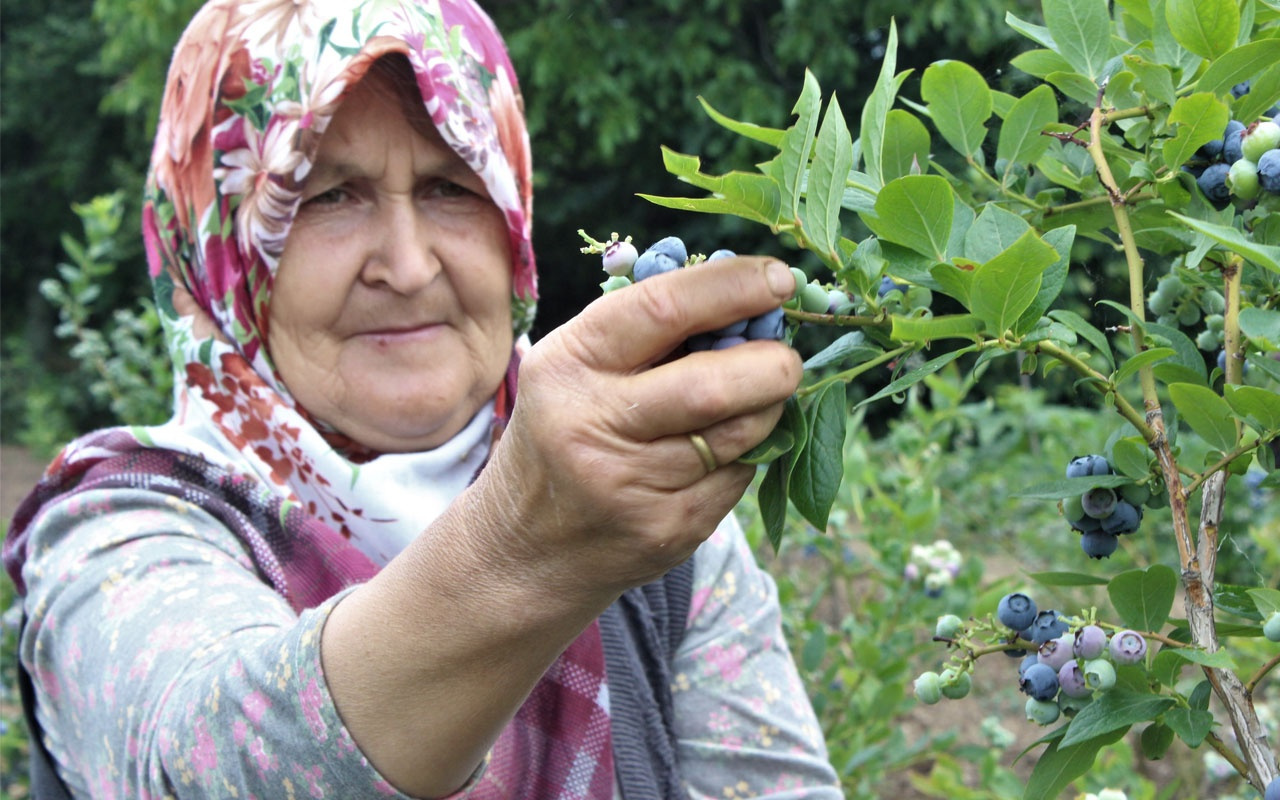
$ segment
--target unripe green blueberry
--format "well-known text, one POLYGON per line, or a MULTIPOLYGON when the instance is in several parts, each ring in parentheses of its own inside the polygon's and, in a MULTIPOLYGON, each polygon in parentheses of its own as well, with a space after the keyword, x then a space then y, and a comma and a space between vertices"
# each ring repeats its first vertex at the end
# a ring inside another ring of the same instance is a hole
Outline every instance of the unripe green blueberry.
POLYGON ((1280 642, 1280 611, 1273 611, 1267 618, 1263 625, 1263 631, 1264 635, 1269 641, 1276 642, 1280 642))
POLYGON ((947 668, 940 674, 941 692, 943 696, 949 699, 961 699, 968 695, 972 686, 972 678, 968 672, 960 672, 953 668, 947 668))
POLYGON ((600 284, 604 294, 628 287, 632 283, 630 279, 623 275, 616 275, 610 277, 600 284))
POLYGON ((952 614, 947 614, 939 617, 936 624, 935 631, 935 636, 939 638, 949 639, 954 638, 956 634, 960 631, 963 625, 963 621, 959 616, 952 614))
POLYGON ((941 678, 937 672, 928 671, 921 674, 914 682, 914 693, 917 699, 926 704, 930 705, 938 703, 942 696, 941 678))
POLYGON ((1086 686, 1095 691, 1105 691, 1115 686, 1116 674, 1115 669, 1111 662, 1102 658, 1087 660, 1082 669, 1086 686))
POLYGON ((1042 701, 1033 697, 1027 699, 1025 706, 1025 712, 1028 720, 1043 726, 1049 725, 1056 721, 1061 715, 1061 709, 1056 701, 1042 701))
POLYGON ((904 298, 904 302, 910 308, 926 308, 931 306, 933 297, 931 290, 923 286, 911 286, 907 291, 904 298))
POLYGON ((800 296, 805 287, 809 282, 808 276, 799 267, 789 267, 795 281, 796 287, 792 299, 783 304, 784 306, 792 308, 799 308, 800 300, 800 296))
POLYGON ((1260 189, 1257 168, 1253 161, 1242 158, 1231 165, 1226 178, 1226 184, 1232 195, 1242 200, 1248 201, 1256 198, 1260 189))
MULTIPOLYGON (((1206 315, 1221 315, 1225 309, 1225 299, 1221 292, 1214 289, 1205 289, 1200 296, 1200 304, 1206 315)), ((1209 324, 1207 319, 1205 324, 1209 324)))
POLYGON ((1180 325, 1187 327, 1194 325, 1200 321, 1201 317, 1201 310, 1199 306, 1193 303, 1187 303, 1180 308, 1177 313, 1177 320, 1180 325))
POLYGON ((1066 520, 1070 522, 1075 522, 1081 520, 1085 515, 1080 495, 1073 495, 1063 499, 1062 503, 1063 507, 1063 515, 1066 520))
POLYGON ((812 313, 826 313, 829 305, 828 293, 823 287, 816 283, 811 282, 804 285, 800 292, 800 306, 801 310, 812 313))
POLYGON ((1273 121, 1261 121, 1256 123, 1247 130, 1241 142, 1242 157, 1249 161, 1255 163, 1268 151, 1280 146, 1280 125, 1273 121))
POLYGON ((1151 494, 1150 489, 1144 484, 1131 483, 1121 486, 1118 490, 1121 498, 1132 505, 1136 507, 1144 505, 1150 498, 1151 494))
POLYGON ((1158 285, 1157 290, 1150 295, 1148 299, 1148 306, 1152 313, 1158 316, 1168 314, 1172 309, 1177 299, 1173 292, 1163 292, 1159 290, 1159 286, 1163 286, 1163 282, 1158 285))
POLYGON ((1213 331, 1220 333, 1224 330, 1225 320, 1224 316, 1220 313, 1207 314, 1204 320, 1207 329, 1213 331))
POLYGON ((1206 329, 1198 334, 1195 341, 1198 348, 1205 351, 1213 351, 1218 350, 1221 346, 1221 333, 1210 329, 1206 329))

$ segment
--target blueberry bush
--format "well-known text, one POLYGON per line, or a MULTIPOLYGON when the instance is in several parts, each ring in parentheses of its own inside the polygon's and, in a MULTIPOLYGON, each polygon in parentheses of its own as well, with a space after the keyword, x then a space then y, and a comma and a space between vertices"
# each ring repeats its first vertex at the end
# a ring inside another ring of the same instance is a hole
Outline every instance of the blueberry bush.
MULTIPOLYGON (((1059 381, 1099 422, 1054 469, 1059 477, 1010 485, 984 502, 1040 503, 1053 511, 1036 553, 1053 567, 1025 574, 1031 586, 983 585, 935 545, 929 553, 880 545, 874 556, 881 586, 924 580, 924 602, 962 583, 969 610, 940 614, 931 639, 941 663, 908 677, 902 660, 885 673, 861 650, 881 692, 868 715, 894 713, 909 683, 919 704, 966 702, 976 680, 1016 658, 1005 674, 1026 718, 1049 729, 1027 747, 1036 761, 1014 792, 992 777, 988 796, 1056 797, 1081 776, 1108 763, 1110 747, 1132 732, 1145 760, 1159 760, 1175 746, 1209 751, 1257 795, 1280 793, 1276 733, 1258 709, 1280 661, 1280 594, 1274 570, 1231 568, 1228 549, 1275 551, 1276 523, 1262 524, 1252 498, 1280 487, 1280 103, 1280 5, 1263 0, 1042 0, 1042 25, 1009 13, 1005 22, 1031 44, 1010 63, 1021 78, 1017 94, 992 86, 982 72, 959 60, 938 60, 920 72, 897 71, 897 29, 890 28, 878 81, 861 109, 849 115, 809 72, 786 129, 731 118, 703 102, 711 120, 765 152, 755 167, 710 172, 701 157, 663 148, 665 169, 703 194, 642 196, 665 208, 741 218, 765 226, 804 263, 779 333, 806 354, 806 378, 770 438, 745 459, 766 466, 756 489, 760 529, 776 550, 801 520, 810 530, 829 535, 867 470, 850 456, 849 437, 878 404, 923 402, 937 408, 1002 379, 1024 391, 1059 381), (1067 289, 1080 271, 1106 276, 1082 305, 1067 289)), ((625 245, 635 280, 702 261, 671 236, 640 252, 628 238, 599 241, 585 235, 588 252, 603 253, 607 291, 626 287, 628 270, 609 261, 625 245)), ((860 633, 847 617, 845 631, 814 630, 799 639, 802 667, 828 663, 816 652, 860 633)), ((914 755, 884 731, 858 753, 914 755)), ((837 668, 830 681, 870 681, 837 668)), ((848 730, 824 716, 831 741, 848 730)), ((738 334, 710 332, 714 342, 736 343, 738 334)), ((819 692, 824 710, 842 694, 819 692)))

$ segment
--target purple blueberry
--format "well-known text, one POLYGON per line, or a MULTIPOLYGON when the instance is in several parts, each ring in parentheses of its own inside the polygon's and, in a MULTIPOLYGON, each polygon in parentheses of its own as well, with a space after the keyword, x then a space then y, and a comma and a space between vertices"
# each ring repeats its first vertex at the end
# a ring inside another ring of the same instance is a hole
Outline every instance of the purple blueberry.
POLYGON ((1065 662, 1073 657, 1072 651, 1074 640, 1072 634, 1068 633, 1043 643, 1038 650, 1038 662, 1046 665, 1058 671, 1065 662))
POLYGON ((1085 492, 1081 497, 1082 508, 1087 516, 1100 520, 1104 520, 1114 512, 1117 504, 1117 496, 1113 489, 1106 487, 1095 487, 1085 492))
POLYGON ((718 338, 710 349, 715 350, 721 350, 736 346, 747 342, 748 340, 742 336, 723 336, 718 338))
POLYGON ((1088 557, 1100 560, 1111 556, 1118 548, 1118 536, 1100 530, 1081 533, 1081 549, 1088 557))
POLYGON ((657 275, 673 271, 679 268, 681 263, 663 253, 651 249, 641 253, 633 267, 633 276, 637 282, 642 281, 657 275))
POLYGON ((637 260, 638 254, 636 247, 628 241, 615 241, 606 246, 602 258, 602 265, 605 272, 612 276, 624 276, 629 273, 637 260))
POLYGON ((1000 622, 1008 628, 1015 631, 1022 631, 1031 625, 1036 618, 1037 608, 1033 600, 1024 593, 1010 593, 1002 598, 998 603, 997 616, 1000 622))
POLYGON ((1019 683, 1020 688, 1023 693, 1038 700, 1047 701, 1055 697, 1059 689, 1058 672, 1048 665, 1038 663, 1029 667, 1021 677, 1019 683))
MULTIPOLYGON (((1211 204, 1220 209, 1229 204, 1231 196, 1226 181, 1230 171, 1229 163, 1234 163, 1235 158, 1226 163, 1219 163, 1211 165, 1197 178, 1196 182, 1201 191, 1211 204)), ((1235 147, 1239 151, 1239 144, 1235 147)))
POLYGON ((1035 644, 1040 645, 1065 633, 1070 629, 1067 622, 1061 618, 1055 610, 1043 610, 1038 613, 1030 624, 1028 631, 1030 640, 1035 644))
POLYGON ((1249 93, 1251 88, 1251 80, 1246 80, 1232 86, 1231 93, 1234 99, 1238 99, 1243 96, 1249 93))
POLYGON ((752 318, 748 323, 745 333, 746 338, 750 340, 768 339, 773 340, 780 340, 783 335, 785 324, 785 316, 782 308, 776 308, 752 318))
POLYGON ((727 249, 718 249, 709 255, 706 260, 710 261, 737 256, 735 252, 727 249))
POLYGON ((1263 190, 1273 194, 1280 194, 1280 149, 1273 149, 1263 154, 1257 163, 1259 184, 1263 190))
POLYGON ((1073 457, 1066 467, 1066 478, 1097 476, 1112 474, 1111 466, 1104 456, 1096 454, 1073 457))
POLYGON ((690 336, 686 341, 686 346, 689 351, 694 352, 711 350, 720 337, 713 333, 700 333, 690 336))
POLYGON ((909 287, 909 284, 898 282, 886 275, 882 279, 881 283, 878 290, 878 298, 882 299, 891 292, 896 290, 904 294, 909 287))
POLYGON ((1141 508, 1123 500, 1117 500, 1113 513, 1101 520, 1102 531, 1109 534, 1120 535, 1131 533, 1138 529, 1143 515, 1141 508))
POLYGON ((1020 679, 1024 676, 1027 669, 1036 664, 1041 663, 1037 652, 1033 652, 1026 654, 1026 655, 1019 664, 1018 675, 1020 679))
POLYGON ((664 255, 676 262, 678 266, 683 266, 687 259, 687 250, 683 240, 675 236, 668 236, 651 245, 647 250, 664 255))
POLYGON ((1093 690, 1087 685, 1084 672, 1077 661, 1071 660, 1063 664, 1058 673, 1058 678, 1063 694, 1073 698, 1082 698, 1090 696, 1093 690))
POLYGON ((1147 651, 1147 642, 1141 634, 1132 630, 1123 630, 1114 634, 1110 639, 1109 650, 1112 660, 1118 664, 1136 664, 1143 660, 1147 651))
POLYGON ((1083 627, 1077 632, 1073 644, 1073 653, 1077 658, 1090 659, 1099 657, 1106 649, 1108 640, 1105 631, 1097 625, 1090 624, 1083 627))
POLYGON ((1268 784, 1264 793, 1264 800, 1280 800, 1280 776, 1279 776, 1272 779, 1268 784))
POLYGON ((1087 515, 1083 515, 1079 520, 1071 520, 1069 523, 1071 528, 1083 534, 1097 532, 1101 531, 1101 521, 1087 515))

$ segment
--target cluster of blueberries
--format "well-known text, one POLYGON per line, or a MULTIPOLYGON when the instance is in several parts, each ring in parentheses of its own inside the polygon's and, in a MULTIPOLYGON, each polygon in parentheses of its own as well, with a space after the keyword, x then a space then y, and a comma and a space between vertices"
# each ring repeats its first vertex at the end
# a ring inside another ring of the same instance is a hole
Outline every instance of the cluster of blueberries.
MULTIPOLYGON (((697 257, 691 262, 684 242, 677 236, 668 236, 652 244, 642 253, 629 241, 612 241, 605 247, 602 257, 603 270, 611 276, 601 286, 606 293, 691 264, 735 256, 732 250, 718 249, 704 259, 697 257)), ((753 340, 764 339, 781 340, 785 329, 784 309, 776 308, 749 319, 738 321, 717 330, 696 334, 687 340, 686 346, 691 351, 722 349, 753 340)), ((804 282, 798 280, 798 289, 804 282)))
MULTIPOLYGON (((1230 120, 1221 139, 1214 140, 1201 147, 1194 162, 1187 167, 1196 178, 1197 184, 1208 200, 1218 209, 1226 208, 1233 198, 1246 203, 1256 200, 1262 192, 1280 196, 1280 124, 1276 120, 1280 107, 1274 107, 1265 115, 1269 117, 1247 126, 1237 120, 1230 120)), ((1249 92, 1249 81, 1233 87, 1232 94, 1238 98, 1249 92)))
POLYGON ((1027 718, 1042 725, 1052 724, 1065 711, 1076 712, 1091 700, 1095 693, 1110 690, 1116 683, 1116 665, 1139 664, 1147 654, 1147 640, 1137 631, 1121 630, 1109 635, 1098 625, 1086 624, 1071 633, 1069 624, 1053 610, 1038 610, 1034 601, 1024 593, 1010 593, 999 601, 997 612, 999 623, 1015 633, 1015 639, 1027 640, 1038 647, 1033 653, 1015 649, 1007 651, 1012 655, 1024 654, 1019 667, 1019 687, 1028 697, 1025 708, 1027 718))
MULTIPOLYGON (((1109 557, 1118 548, 1118 536, 1137 531, 1143 517, 1143 507, 1152 501, 1151 491, 1143 484, 1131 483, 1115 489, 1107 487, 1094 487, 1077 496, 1066 497, 1062 503, 1063 514, 1073 529, 1081 534, 1081 547, 1087 556, 1098 559, 1109 557)), ((1112 467, 1103 455, 1091 454, 1072 458, 1066 469, 1066 477, 1071 478, 1108 475, 1113 474, 1112 467)))

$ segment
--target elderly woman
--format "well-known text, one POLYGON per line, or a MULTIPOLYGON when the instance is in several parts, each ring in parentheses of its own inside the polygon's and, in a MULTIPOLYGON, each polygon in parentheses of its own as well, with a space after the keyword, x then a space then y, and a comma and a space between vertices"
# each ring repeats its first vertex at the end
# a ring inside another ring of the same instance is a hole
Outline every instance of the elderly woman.
POLYGON ((602 298, 538 344, 526 347, 536 288, 530 233, 530 161, 516 80, 498 33, 470 0, 213 0, 194 19, 174 54, 153 155, 143 231, 176 372, 175 414, 165 426, 101 430, 67 446, 17 513, 5 546, 6 566, 25 597, 21 660, 31 693, 39 789, 82 797, 333 797, 622 798, 839 797, 816 721, 781 635, 775 587, 756 567, 731 513, 754 473, 734 460, 766 435, 801 377, 798 357, 780 342, 760 342, 673 358, 685 337, 775 308, 794 292, 788 268, 765 258, 732 258, 662 276, 602 298))

